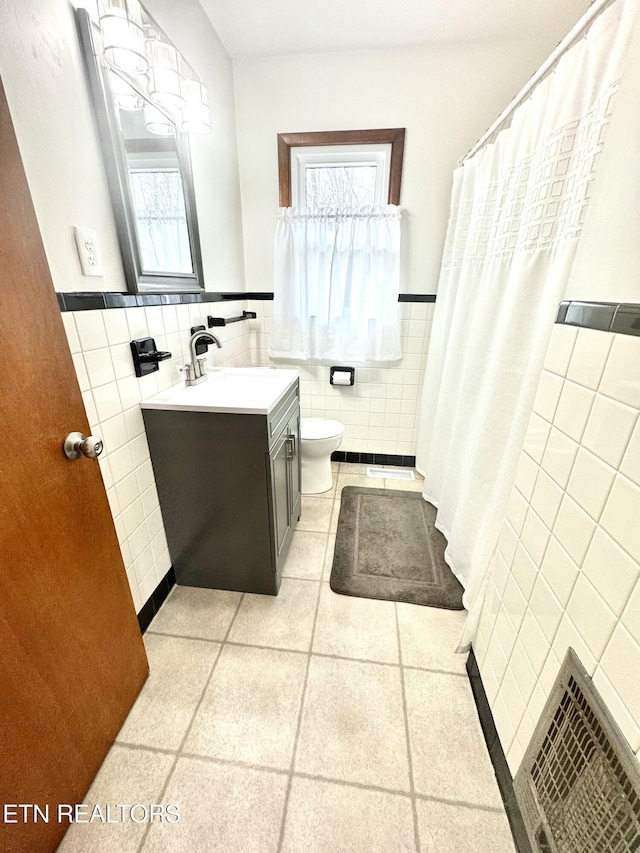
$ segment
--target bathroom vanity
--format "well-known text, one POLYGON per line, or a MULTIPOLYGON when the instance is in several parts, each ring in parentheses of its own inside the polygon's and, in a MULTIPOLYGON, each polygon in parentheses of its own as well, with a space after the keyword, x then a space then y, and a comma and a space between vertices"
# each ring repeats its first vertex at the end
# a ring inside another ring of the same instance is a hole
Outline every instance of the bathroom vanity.
POLYGON ((278 594, 283 564, 301 508, 300 484, 299 389, 298 371, 261 368, 231 368, 211 371, 206 381, 193 387, 175 386, 141 403, 169 549, 178 584, 270 594, 278 594))

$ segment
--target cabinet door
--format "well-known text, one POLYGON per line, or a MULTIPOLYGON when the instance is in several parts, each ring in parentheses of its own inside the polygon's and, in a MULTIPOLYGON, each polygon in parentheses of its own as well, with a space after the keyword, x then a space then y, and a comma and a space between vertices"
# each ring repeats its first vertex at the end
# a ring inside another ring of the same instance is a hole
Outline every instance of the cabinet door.
POLYGON ((289 482, 290 478, 290 444, 288 430, 284 430, 282 435, 273 448, 270 455, 272 503, 273 508, 276 563, 280 560, 281 553, 287 541, 287 535, 290 525, 291 511, 289 482))
POLYGON ((289 485, 290 497, 289 501, 290 515, 290 523, 294 528, 300 518, 301 502, 301 471, 300 448, 300 433, 299 429, 300 419, 300 412, 298 408, 289 422, 287 429, 289 450, 289 485))

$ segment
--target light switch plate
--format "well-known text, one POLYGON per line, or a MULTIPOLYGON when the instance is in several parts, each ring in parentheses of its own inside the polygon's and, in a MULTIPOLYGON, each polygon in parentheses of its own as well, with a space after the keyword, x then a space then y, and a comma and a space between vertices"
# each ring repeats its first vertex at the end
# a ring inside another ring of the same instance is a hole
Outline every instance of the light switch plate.
POLYGON ((83 274, 86 276, 103 276, 103 272, 97 244, 96 232, 90 229, 75 226, 74 231, 76 243, 83 274))

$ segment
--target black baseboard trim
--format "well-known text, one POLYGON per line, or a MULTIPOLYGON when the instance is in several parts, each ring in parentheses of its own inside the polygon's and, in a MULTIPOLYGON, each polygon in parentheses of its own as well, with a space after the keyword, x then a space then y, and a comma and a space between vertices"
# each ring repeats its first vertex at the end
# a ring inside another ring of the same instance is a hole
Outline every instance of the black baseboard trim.
POLYGON ((416 456, 374 453, 366 453, 343 451, 334 451, 331 456, 332 461, 374 465, 395 465, 399 467, 415 467, 416 460, 416 456))
POLYGON ((466 668, 490 758, 492 763, 511 829, 517 853, 533 853, 513 787, 513 780, 497 731, 473 650, 471 650, 467 659, 466 668))
POLYGON ((147 601, 138 614, 138 620, 140 628, 142 634, 144 634, 155 616, 166 599, 176 582, 175 573, 172 566, 167 573, 155 589, 151 596, 147 601))

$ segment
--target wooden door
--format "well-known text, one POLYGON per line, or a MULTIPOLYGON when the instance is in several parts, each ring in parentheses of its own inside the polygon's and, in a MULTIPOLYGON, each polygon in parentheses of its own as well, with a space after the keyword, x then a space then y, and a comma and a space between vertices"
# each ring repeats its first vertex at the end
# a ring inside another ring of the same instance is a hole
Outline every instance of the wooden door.
POLYGON ((3 824, 0 813, 0 849, 14 853, 55 850, 67 827, 56 820, 57 804, 80 803, 147 676, 147 661, 97 459, 67 460, 62 451, 63 438, 71 431, 90 433, 2 85, 0 81, 0 736, 0 811, 5 804, 35 804, 49 807, 49 822, 24 822, 23 813, 17 823, 3 824))

